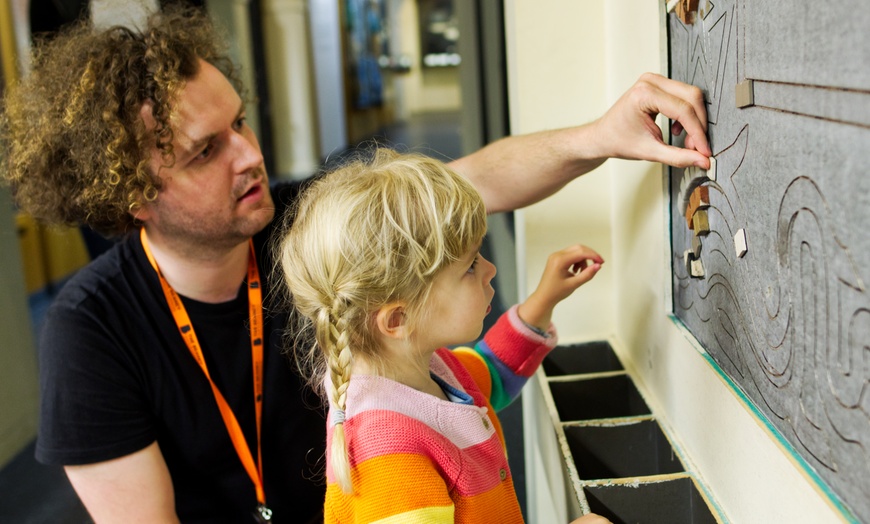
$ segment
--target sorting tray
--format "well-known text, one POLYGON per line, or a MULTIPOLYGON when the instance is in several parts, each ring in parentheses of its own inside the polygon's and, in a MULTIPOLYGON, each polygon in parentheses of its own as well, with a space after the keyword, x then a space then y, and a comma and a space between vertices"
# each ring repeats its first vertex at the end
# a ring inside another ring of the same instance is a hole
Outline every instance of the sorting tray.
POLYGON ((654 416, 643 396, 607 341, 595 341, 589 343, 560 346, 554 349, 543 362, 542 369, 545 376, 544 398, 551 414, 576 504, 582 513, 593 512, 609 518, 614 524, 631 523, 655 524, 660 523, 726 523, 709 499, 698 478, 685 467, 685 462, 654 416))

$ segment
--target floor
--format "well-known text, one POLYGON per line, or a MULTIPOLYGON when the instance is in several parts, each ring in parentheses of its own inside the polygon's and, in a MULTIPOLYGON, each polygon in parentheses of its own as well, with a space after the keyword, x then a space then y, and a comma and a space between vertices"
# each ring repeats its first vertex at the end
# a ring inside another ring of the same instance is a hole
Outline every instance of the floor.
POLYGON ((47 466, 37 463, 33 457, 35 443, 31 443, 0 471, 0 523, 21 524, 83 524, 92 522, 73 490, 61 468, 47 466))
MULTIPOLYGON (((0 523, 31 524, 86 524, 92 522, 76 496, 61 468, 41 465, 33 459, 34 446, 33 442, 0 471, 0 523)), ((385 128, 373 137, 377 143, 403 150, 412 150, 445 160, 457 159, 461 154, 459 113, 433 113, 413 117, 408 122, 385 128)), ((518 400, 500 413, 508 445, 508 455, 519 500, 525 515, 525 484, 521 402, 518 400)), ((32 317, 36 326, 51 301, 51 294, 41 293, 31 297, 30 304, 32 317)), ((488 317, 489 322, 493 321, 505 310, 502 304, 493 302, 493 311, 488 317)), ((493 286, 499 289, 498 276, 514 273, 500 269, 493 286)), ((491 247, 486 242, 482 249, 483 255, 492 260, 487 254, 491 247)), ((367 142, 357 147, 369 147, 373 142, 367 142)))

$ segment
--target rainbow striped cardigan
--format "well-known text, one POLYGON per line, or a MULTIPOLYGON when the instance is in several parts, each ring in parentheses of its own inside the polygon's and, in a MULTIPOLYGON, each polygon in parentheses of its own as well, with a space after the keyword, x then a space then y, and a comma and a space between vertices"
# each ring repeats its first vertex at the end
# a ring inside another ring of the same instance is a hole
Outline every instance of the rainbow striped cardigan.
MULTIPOLYGON (((514 306, 497 321, 475 348, 439 349, 432 357, 430 373, 454 401, 449 402, 388 379, 374 376, 354 376, 349 384, 344 428, 347 436, 354 494, 344 494, 336 483, 331 469, 328 465, 325 523, 435 523, 450 522, 473 523, 522 523, 522 518, 506 456, 503 432, 495 411, 505 407, 518 395, 522 387, 556 343, 555 327, 551 326, 546 337, 534 332, 520 320, 514 306)), ((331 444, 332 428, 328 428, 327 440, 331 444)))

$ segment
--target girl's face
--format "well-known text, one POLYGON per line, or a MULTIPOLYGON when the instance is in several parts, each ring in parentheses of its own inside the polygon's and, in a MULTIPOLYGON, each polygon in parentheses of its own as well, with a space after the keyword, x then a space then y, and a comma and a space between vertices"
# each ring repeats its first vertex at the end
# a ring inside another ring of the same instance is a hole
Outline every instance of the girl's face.
POLYGON ((435 278, 426 306, 423 310, 421 321, 416 327, 415 336, 422 347, 435 348, 471 342, 475 341, 481 333, 484 319, 491 309, 490 304, 495 292, 490 284, 497 271, 493 264, 480 255, 478 244, 461 258, 443 269, 435 278))

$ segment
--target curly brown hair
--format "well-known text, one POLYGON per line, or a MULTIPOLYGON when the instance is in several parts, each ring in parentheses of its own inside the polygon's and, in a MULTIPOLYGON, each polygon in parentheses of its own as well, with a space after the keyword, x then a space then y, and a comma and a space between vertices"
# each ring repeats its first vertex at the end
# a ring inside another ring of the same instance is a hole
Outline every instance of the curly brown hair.
POLYGON ((237 72, 227 54, 225 43, 205 12, 194 7, 168 6, 150 16, 143 30, 117 26, 97 31, 85 20, 35 46, 31 72, 7 93, 0 115, 0 174, 11 189, 18 206, 41 221, 54 224, 85 224, 107 236, 118 235, 139 226, 132 214, 142 202, 154 200, 161 185, 148 168, 151 148, 156 145, 166 166, 174 163, 172 118, 174 101, 186 81, 197 75, 200 58, 218 67, 244 97, 237 72), (139 113, 144 101, 152 101, 156 127, 149 134, 139 113))

